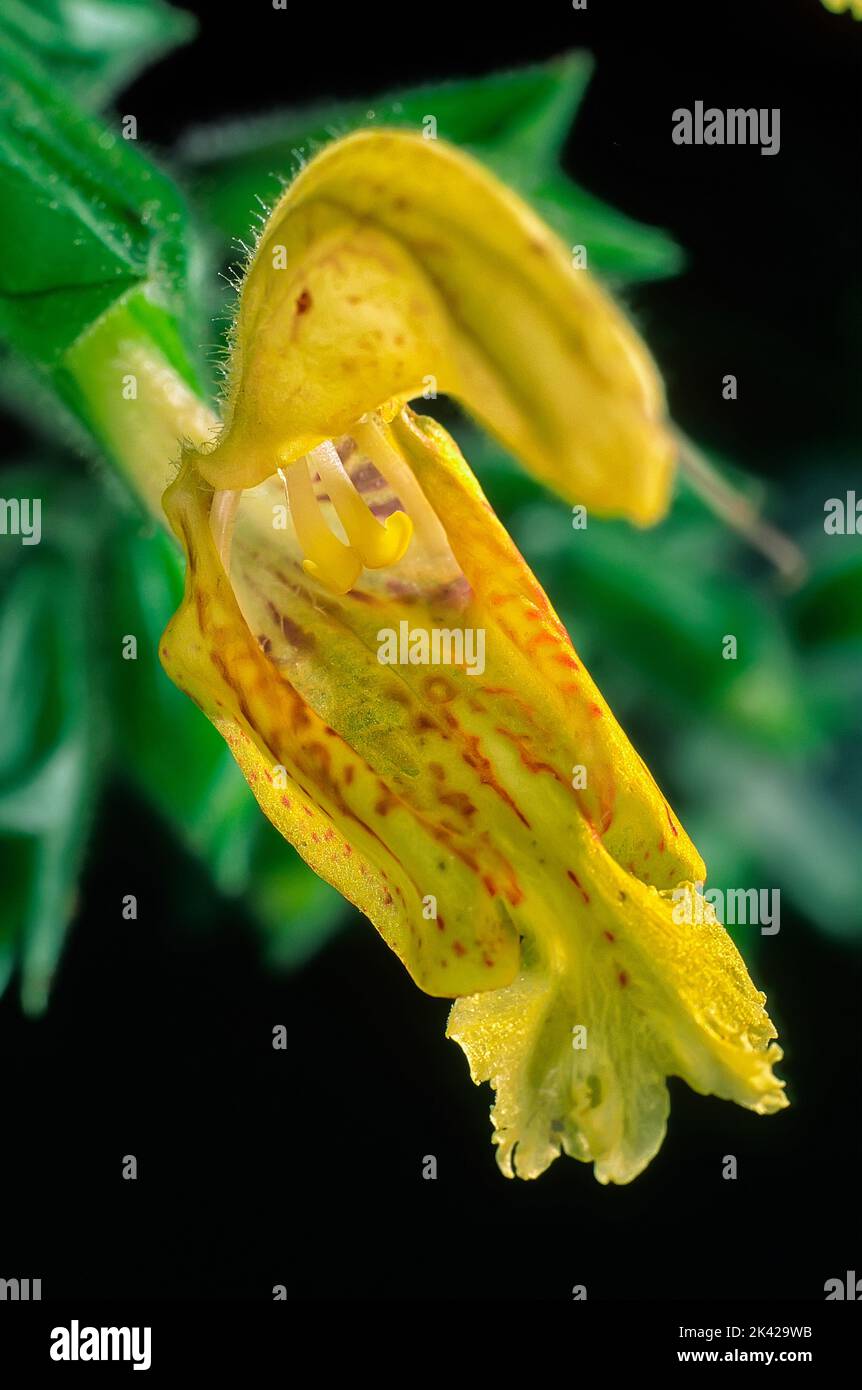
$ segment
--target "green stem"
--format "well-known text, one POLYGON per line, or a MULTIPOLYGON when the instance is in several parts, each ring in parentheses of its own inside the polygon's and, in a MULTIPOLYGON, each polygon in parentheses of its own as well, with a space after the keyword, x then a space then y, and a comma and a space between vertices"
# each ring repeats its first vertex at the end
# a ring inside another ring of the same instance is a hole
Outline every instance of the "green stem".
POLYGON ((64 374, 74 406, 121 469, 130 484, 157 520, 166 525, 161 498, 176 469, 183 444, 199 448, 213 438, 219 429, 219 419, 207 408, 194 388, 192 374, 176 344, 159 342, 146 331, 146 315, 138 304, 119 303, 69 350, 64 361, 64 374))

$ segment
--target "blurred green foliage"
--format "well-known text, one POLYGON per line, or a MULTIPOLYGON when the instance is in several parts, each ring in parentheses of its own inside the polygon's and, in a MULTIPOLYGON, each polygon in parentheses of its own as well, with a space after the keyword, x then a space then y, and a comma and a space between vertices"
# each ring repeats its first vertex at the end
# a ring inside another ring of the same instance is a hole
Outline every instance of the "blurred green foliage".
POLYGON ((30 49, 61 82, 73 100, 84 109, 100 110, 147 65, 194 35, 195 21, 190 14, 157 0, 5 0, 0 17, 0 32, 30 49))
MULTIPOLYGON (((561 149, 589 80, 591 61, 579 53, 534 69, 191 131, 172 154, 185 190, 77 103, 93 108, 110 100, 147 59, 190 37, 190 21, 157 0, 44 0, 28 7, 12 0, 0 23, 0 195, 0 330, 9 350, 0 387, 17 408, 54 418, 57 394, 74 413, 78 406, 63 374, 63 354, 82 331, 122 298, 191 382, 206 368, 183 354, 208 309, 226 310, 217 273, 289 176, 326 140, 362 125, 419 124, 433 110, 440 135, 470 149, 522 192, 571 244, 588 244, 591 266, 618 288, 675 274, 683 255, 667 233, 638 225, 579 188, 559 167, 561 149)), ((682 482, 670 518, 650 533, 590 519, 586 531, 469 423, 456 417, 454 430, 494 504, 553 598, 599 684, 672 797, 707 859, 715 887, 775 885, 823 932, 846 937, 862 932, 853 829, 860 780, 850 744, 862 694, 862 560, 858 538, 803 537, 813 561, 805 587, 789 596, 682 482), (731 632, 739 642, 738 661, 720 660, 721 638, 731 632)), ((156 646, 182 588, 181 564, 173 542, 146 519, 113 474, 46 451, 5 478, 6 495, 43 498, 43 544, 22 549, 16 537, 0 537, 0 861, 7 890, 0 930, 0 990, 18 968, 25 1008, 43 1008, 60 954, 101 793, 110 778, 142 798, 209 871, 214 891, 242 901, 260 926, 272 962, 294 965, 320 946, 345 917, 341 899, 305 867, 264 819, 217 733, 160 671, 156 646), (121 660, 123 638, 137 636, 137 661, 121 660)))
POLYGON ((151 303, 163 302, 166 313, 183 320, 186 308, 184 293, 189 242, 184 202, 174 184, 137 151, 137 144, 80 112, 30 53, 0 30, 0 61, 3 76, 0 127, 0 335, 29 361, 43 368, 56 368, 65 350, 113 304, 137 290, 151 303))
POLYGON ((682 268, 682 252, 667 233, 636 223, 583 190, 561 170, 560 159, 575 116, 587 88, 593 65, 586 53, 574 53, 544 65, 460 82, 447 82, 386 95, 378 101, 319 106, 309 110, 287 110, 261 118, 193 129, 179 144, 178 156, 187 171, 205 225, 220 234, 223 246, 246 241, 264 206, 273 203, 290 177, 329 140, 361 128, 401 125, 420 130, 432 112, 437 137, 464 147, 520 192, 569 244, 588 244, 591 267, 617 284, 630 284, 674 274, 682 268))
POLYGON ((6 984, 16 963, 21 970, 24 1007, 34 1011, 43 1008, 75 900, 76 885, 106 768, 107 718, 97 675, 98 626, 93 621, 99 550, 109 523, 106 500, 80 479, 33 467, 3 476, 7 495, 41 499, 43 534, 40 544, 26 549, 23 563, 17 539, 0 547, 3 602, 0 618, 0 729, 0 861, 4 876, 4 908, 0 924, 0 988, 6 984))

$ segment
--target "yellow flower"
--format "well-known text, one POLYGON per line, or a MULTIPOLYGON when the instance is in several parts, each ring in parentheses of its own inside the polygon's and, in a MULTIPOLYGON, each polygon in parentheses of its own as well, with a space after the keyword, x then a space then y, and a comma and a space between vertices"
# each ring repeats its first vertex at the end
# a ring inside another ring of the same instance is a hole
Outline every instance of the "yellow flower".
POLYGON ((646 524, 665 510, 673 462, 660 383, 647 353, 618 311, 528 209, 476 163, 443 144, 400 132, 374 132, 336 142, 307 166, 270 215, 244 281, 235 332, 223 432, 211 451, 188 449, 164 505, 188 556, 186 595, 163 640, 163 664, 222 731, 264 812, 313 868, 367 915, 424 991, 455 999, 448 1030, 466 1052, 475 1081, 492 1081, 498 1160, 505 1173, 536 1177, 561 1150, 593 1163, 600 1181, 628 1182, 650 1161, 665 1134, 668 1074, 763 1113, 787 1103, 772 1072, 774 1031, 734 945, 714 919, 692 927, 674 923, 673 889, 705 877, 699 856, 578 659, 564 629, 446 431, 405 404, 432 388, 455 396, 537 474, 573 501, 646 524))

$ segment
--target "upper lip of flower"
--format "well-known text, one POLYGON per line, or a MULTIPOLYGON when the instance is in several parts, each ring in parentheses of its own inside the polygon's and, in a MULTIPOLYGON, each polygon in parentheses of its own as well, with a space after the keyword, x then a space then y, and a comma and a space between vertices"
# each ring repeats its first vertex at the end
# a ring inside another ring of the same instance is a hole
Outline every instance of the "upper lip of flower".
POLYGON ((390 412, 429 389, 456 397, 530 469, 569 499, 601 514, 621 515, 646 525, 661 516, 667 507, 674 455, 659 376, 636 333, 587 272, 574 272, 567 250, 527 207, 474 160, 442 142, 396 130, 357 133, 328 147, 307 166, 274 207, 247 268, 236 323, 223 431, 214 450, 199 459, 200 472, 217 489, 249 488, 326 441, 345 435, 370 411, 390 412))
POLYGON ((662 1142, 668 1073, 763 1111, 784 1103, 771 1069, 773 1029, 729 939, 710 925, 694 954, 672 926, 669 889, 705 877, 702 861, 582 666, 549 601, 510 540, 445 430, 404 407, 428 379, 454 394, 539 474, 577 502, 642 521, 655 519, 666 503, 671 461, 657 377, 631 330, 591 282, 571 273, 563 249, 517 200, 463 155, 394 131, 348 137, 312 162, 274 210, 248 271, 237 321, 224 431, 210 452, 187 451, 164 505, 188 555, 186 596, 162 643, 163 663, 223 732, 268 817, 320 874, 365 911, 426 992, 463 999, 451 1022, 476 1078, 494 1080, 502 1167, 533 1176, 561 1149, 596 1160, 602 1180, 627 1181, 662 1142), (375 638, 404 619, 418 627, 482 627, 487 635, 484 678, 379 665, 375 638), (580 1009, 597 1032, 588 1067, 566 1041, 580 1009), (362 474, 370 459, 385 507, 369 510, 362 474), (294 533, 273 530, 273 509, 286 490, 294 533), (576 764, 587 769, 586 787, 571 782, 576 764))
POLYGON ((388 567, 402 558, 416 523, 432 529, 434 517, 379 425, 426 385, 455 395, 532 469, 577 503, 647 523, 660 515, 667 501, 673 451, 664 423, 661 384, 639 339, 589 276, 575 275, 563 247, 516 197, 470 158, 439 142, 401 131, 358 133, 329 147, 303 171, 273 210, 247 268, 236 324, 223 430, 214 448, 195 458, 201 476, 234 501, 217 500, 216 516, 231 516, 237 492, 280 472, 307 571, 336 594, 353 588, 363 568, 388 567), (376 521, 345 471, 333 441, 349 433, 408 507, 376 521), (346 534, 334 535, 318 503, 321 490, 346 534))

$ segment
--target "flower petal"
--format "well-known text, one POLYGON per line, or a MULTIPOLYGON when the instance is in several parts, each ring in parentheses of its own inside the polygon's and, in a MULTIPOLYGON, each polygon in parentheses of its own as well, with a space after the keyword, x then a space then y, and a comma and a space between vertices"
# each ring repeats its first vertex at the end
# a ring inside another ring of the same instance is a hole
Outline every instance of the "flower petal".
POLYGON ((432 419, 405 412, 390 429, 447 533, 456 559, 474 595, 475 606, 500 642, 499 664, 506 672, 507 684, 482 683, 494 695, 496 724, 518 751, 521 778, 528 772, 550 775, 567 788, 591 830, 623 867, 664 889, 685 879, 704 880, 703 861, 583 665, 550 601, 485 498, 474 475, 445 430, 432 419), (574 767, 585 769, 587 786, 573 790, 574 767))
MULTIPOLYGON (((331 714, 343 725, 340 732, 301 695, 287 673, 278 669, 249 630, 217 551, 210 520, 213 493, 187 462, 165 496, 165 508, 189 561, 185 597, 164 635, 160 657, 171 678, 199 704, 227 741, 265 814, 312 868, 366 914, 424 991, 448 997, 508 983, 518 970, 519 945, 503 896, 489 895, 482 874, 506 872, 500 854, 447 820, 446 807, 433 796, 434 779, 420 780, 412 763, 408 719, 415 714, 400 682, 375 661, 367 663, 359 715, 350 667, 328 667, 337 680, 330 693, 331 714), (442 896, 447 909, 433 918, 425 915, 425 897, 442 896)), ((301 604, 295 603, 293 616, 275 609, 279 630, 300 633, 301 604)), ((322 595, 308 604, 320 620, 322 595)), ((296 591, 302 592, 303 571, 296 566, 296 591)), ((356 645, 353 664, 370 654, 356 645)), ((319 688, 327 669, 325 660, 316 679, 319 688)), ((325 706, 324 691, 318 690, 317 708, 325 706)), ((329 650, 328 660, 340 655, 337 647, 329 650)))
POLYGON ((474 1082, 490 1081, 497 1094, 492 1114, 500 1168, 507 1176, 538 1177, 561 1152, 593 1164, 599 1182, 628 1183, 644 1169, 662 1145, 669 1107, 666 1077, 678 1075, 700 1094, 714 1094, 766 1115, 788 1104, 771 1067, 783 1056, 763 1004, 729 935, 711 916, 701 924, 676 924, 671 900, 622 870, 596 841, 578 856, 582 908, 549 903, 545 929, 532 935, 518 978, 503 990, 456 1001, 447 1032, 465 1050, 474 1082))
POLYGON ((490 1080, 498 1092, 494 1115, 502 1171, 535 1177, 562 1151, 595 1164, 599 1181, 629 1182, 661 1144, 668 1111, 666 1077, 680 1074, 694 1087, 766 1113, 787 1103, 770 1069, 779 1056, 772 1027, 735 947, 715 920, 688 927, 674 922, 671 893, 680 883, 704 878, 702 861, 582 666, 547 598, 495 516, 451 439, 439 425, 406 412, 384 429, 443 528, 446 556, 432 534, 433 567, 408 554, 389 571, 367 571, 349 594, 326 593, 303 571, 301 552, 271 525, 277 479, 244 495, 236 518, 229 575, 222 565, 212 490, 188 460, 166 498, 166 509, 189 554, 188 593, 164 640, 163 660, 176 681, 200 703, 227 739, 265 813, 314 868, 368 915, 423 990, 457 999, 448 1030, 466 1052, 475 1081, 490 1080), (467 628, 485 634, 484 670, 380 664, 380 631, 403 623, 416 631, 467 628), (586 785, 572 785, 575 764, 586 770, 586 785), (583 1049, 571 1046, 578 1026, 586 1030, 583 1049))
POLYGON ((455 396, 538 476, 570 499, 599 512, 651 523, 666 510, 675 451, 665 426, 662 386, 647 352, 625 318, 585 270, 573 270, 571 254, 523 202, 473 159, 444 143, 402 131, 363 131, 334 143, 309 163, 272 211, 247 271, 236 327, 224 433, 214 451, 199 460, 200 473, 216 488, 250 488, 271 474, 276 463, 293 461, 326 439, 342 435, 369 410, 399 405, 430 390, 455 396))
POLYGON ((188 555, 188 592, 165 637, 163 661, 173 679, 196 699, 226 737, 268 816, 316 870, 366 912, 424 990, 449 997, 510 982, 518 969, 518 919, 525 893, 516 861, 540 855, 534 823, 542 820, 550 784, 561 798, 552 835, 564 841, 582 818, 621 860, 666 887, 704 872, 699 857, 577 658, 559 619, 487 502, 452 440, 435 422, 410 416, 389 431, 454 542, 447 578, 436 550, 430 578, 411 556, 381 574, 370 572, 346 595, 325 594, 303 571, 301 555, 272 524, 272 500, 280 495, 277 478, 243 497, 234 532, 230 576, 223 567, 211 526, 212 491, 188 461, 165 497, 166 511, 188 555), (404 622, 413 630, 482 631, 485 648, 482 676, 472 678, 463 668, 380 665, 379 634, 404 622), (588 768, 587 787, 572 789, 573 764, 588 768), (428 894, 436 898, 438 916, 426 917, 428 894))

